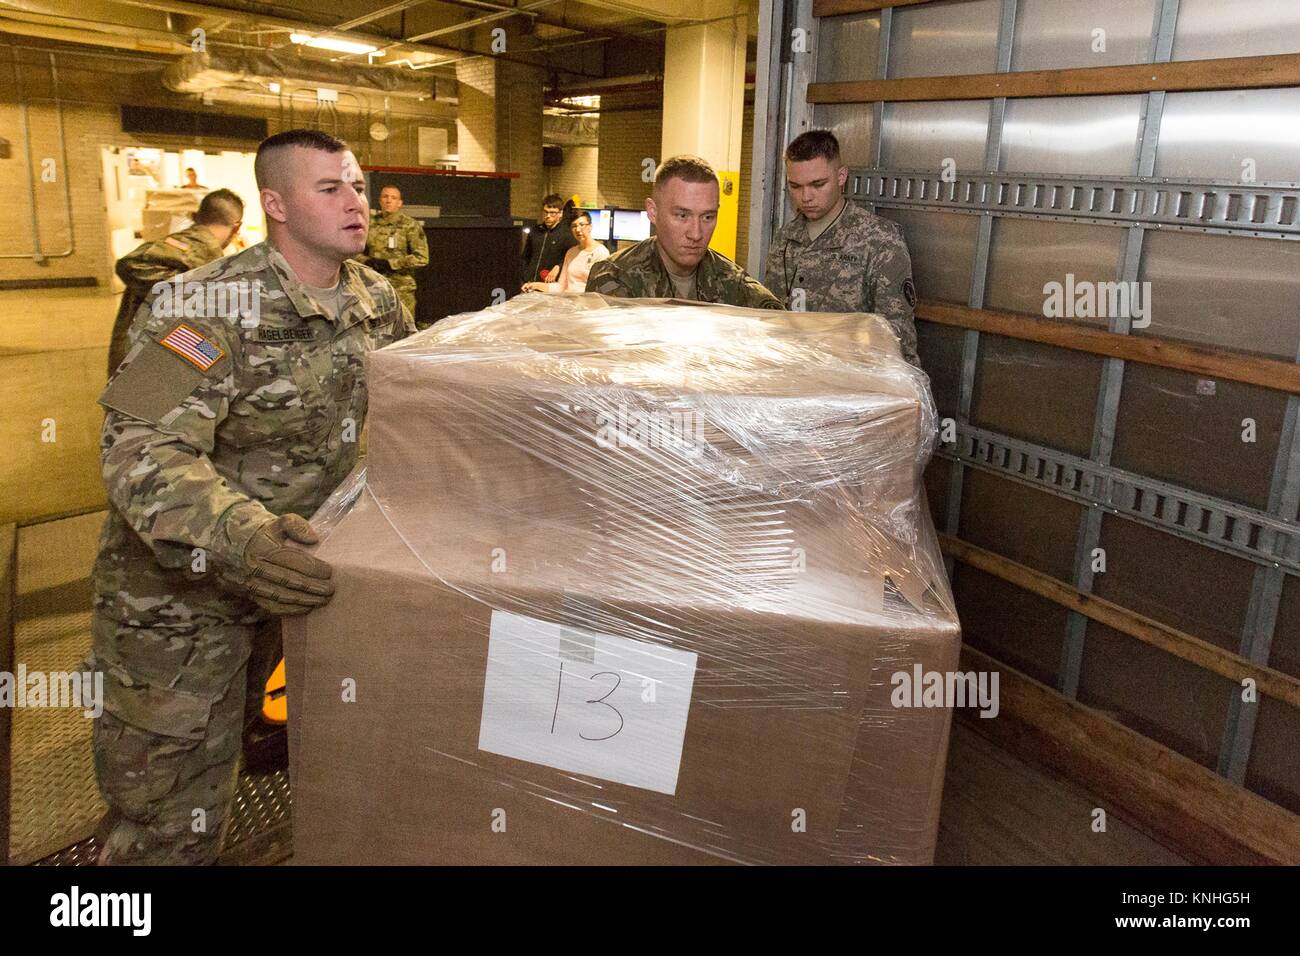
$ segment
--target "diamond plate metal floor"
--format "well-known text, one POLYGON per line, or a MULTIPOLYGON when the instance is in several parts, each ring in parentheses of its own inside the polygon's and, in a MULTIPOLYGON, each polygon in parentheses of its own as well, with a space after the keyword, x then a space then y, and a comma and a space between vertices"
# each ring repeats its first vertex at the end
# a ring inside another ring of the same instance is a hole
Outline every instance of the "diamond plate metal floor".
MULTIPOLYGON (((95 782, 91 744, 92 722, 80 710, 54 707, 15 707, 12 738, 10 864, 92 865, 98 850, 93 834, 106 809, 95 782)), ((78 670, 90 647, 90 571, 105 513, 99 512, 20 528, 17 561, 17 625, 15 633, 15 664, 43 673, 78 670)), ((289 822, 291 802, 287 770, 242 774, 222 863, 274 863, 291 854, 289 822)))
MULTIPOLYGON (((93 721, 85 717, 82 710, 65 707, 16 707, 12 717, 10 863, 27 864, 90 834, 105 810, 95 782, 91 741, 93 721)), ((17 561, 17 608, 14 642, 15 666, 44 673, 80 671, 90 646, 90 569, 104 515, 103 511, 19 529, 17 561)))
MULTIPOLYGON (((261 774, 242 773, 234 807, 232 824, 220 862, 224 865, 268 865, 285 861, 293 851, 290 825, 291 797, 288 770, 280 770, 273 773, 261 774)), ((96 838, 92 836, 36 861, 35 866, 93 866, 99 849, 96 838)))

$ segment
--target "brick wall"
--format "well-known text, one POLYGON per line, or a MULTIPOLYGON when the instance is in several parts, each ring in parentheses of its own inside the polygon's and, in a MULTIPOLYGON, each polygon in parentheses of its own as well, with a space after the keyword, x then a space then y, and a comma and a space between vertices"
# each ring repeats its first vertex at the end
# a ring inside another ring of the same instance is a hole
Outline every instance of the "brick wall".
POLYGON ((538 68, 509 61, 497 61, 497 103, 498 169, 519 173, 519 177, 511 180, 511 212, 516 217, 535 217, 544 193, 545 177, 542 161, 542 122, 544 73, 538 68))
POLYGON ((459 103, 456 123, 459 161, 457 166, 462 169, 496 171, 496 63, 489 58, 478 58, 455 63, 459 90, 458 95, 459 103))
POLYGON ((546 192, 557 193, 567 199, 576 193, 583 203, 599 202, 598 195, 598 147, 592 146, 563 145, 563 164, 558 167, 546 167, 547 179, 546 192))
POLYGON ((602 96, 599 131, 598 188, 601 203, 608 206, 640 209, 651 192, 651 184, 642 180, 643 159, 650 158, 656 166, 661 161, 662 109, 658 104, 641 109, 626 109, 625 104, 638 105, 634 99, 612 95, 602 96))
MULTIPOLYGON (((545 76, 540 69, 524 63, 485 56, 456 63, 459 92, 457 127, 460 148, 458 165, 461 169, 512 172, 520 174, 511 183, 511 212, 516 217, 534 217, 544 191, 546 178, 542 166, 542 84, 545 76)), ((530 37, 509 37, 511 56, 525 56, 530 37)))

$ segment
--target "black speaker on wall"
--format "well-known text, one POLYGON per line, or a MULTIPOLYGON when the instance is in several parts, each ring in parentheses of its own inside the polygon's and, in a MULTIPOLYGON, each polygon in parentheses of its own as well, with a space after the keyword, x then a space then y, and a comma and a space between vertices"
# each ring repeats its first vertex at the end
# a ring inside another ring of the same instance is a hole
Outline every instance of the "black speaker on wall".
POLYGON ((557 145, 543 145, 542 163, 544 167, 557 167, 563 165, 563 151, 561 146, 557 145))
POLYGON ((242 139, 256 142, 266 138, 268 130, 268 121, 262 118, 211 113, 202 113, 185 110, 120 105, 121 123, 123 132, 231 139, 242 139))

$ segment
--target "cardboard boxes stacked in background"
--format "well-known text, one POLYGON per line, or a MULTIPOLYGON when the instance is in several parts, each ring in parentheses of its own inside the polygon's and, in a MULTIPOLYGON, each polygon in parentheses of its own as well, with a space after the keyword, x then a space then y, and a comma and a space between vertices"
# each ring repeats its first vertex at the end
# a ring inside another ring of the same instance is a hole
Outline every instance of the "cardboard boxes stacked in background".
POLYGON ((322 611, 286 622, 296 861, 310 863, 708 863, 928 862, 933 854, 950 717, 947 709, 897 709, 890 702, 894 672, 955 670, 960 633, 919 482, 936 425, 926 378, 901 360, 893 334, 879 317, 754 312, 726 307, 531 295, 439 326, 371 356, 368 465, 315 519, 327 535, 317 554, 335 567, 336 596, 322 611))
POLYGON ((171 190, 151 190, 146 193, 145 207, 142 211, 142 225, 141 238, 145 241, 154 241, 181 230, 191 224, 206 191, 175 189, 171 190))

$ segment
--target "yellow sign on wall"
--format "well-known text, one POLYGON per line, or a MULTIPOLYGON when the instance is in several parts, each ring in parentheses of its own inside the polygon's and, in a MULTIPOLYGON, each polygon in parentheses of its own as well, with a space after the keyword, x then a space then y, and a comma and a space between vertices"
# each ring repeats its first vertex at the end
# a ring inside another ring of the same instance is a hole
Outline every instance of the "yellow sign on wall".
POLYGON ((740 175, 738 171, 719 171, 720 193, 720 204, 717 225, 710 244, 711 249, 733 260, 735 259, 737 241, 740 175))

